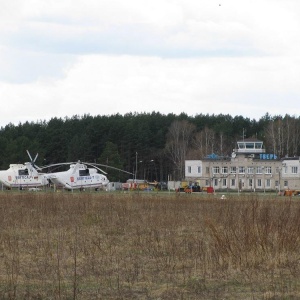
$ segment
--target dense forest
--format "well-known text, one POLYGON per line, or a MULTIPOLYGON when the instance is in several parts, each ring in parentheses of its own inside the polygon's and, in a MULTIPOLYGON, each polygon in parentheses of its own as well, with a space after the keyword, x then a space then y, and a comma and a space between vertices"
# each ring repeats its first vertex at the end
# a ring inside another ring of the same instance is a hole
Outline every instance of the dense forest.
MULTIPOLYGON (((300 118, 288 115, 282 116, 271 116, 267 114, 258 120, 246 118, 242 116, 218 115, 210 115, 198 114, 192 117, 183 113, 179 115, 170 114, 164 115, 157 112, 150 113, 131 113, 124 115, 117 114, 109 116, 93 116, 87 115, 62 118, 53 118, 48 121, 21 123, 17 125, 9 124, 0 128, 0 169, 7 169, 11 163, 23 163, 29 160, 26 152, 27 148, 33 156, 38 153, 37 165, 42 166, 60 162, 81 161, 98 163, 115 167, 134 173, 138 179, 145 179, 153 181, 181 180, 184 176, 184 160, 189 159, 201 159, 212 153, 225 156, 231 155, 237 140, 250 137, 257 138, 263 141, 267 151, 275 154, 279 157, 299 155, 300 149, 300 118)), ((110 181, 125 181, 129 176, 113 169, 106 168, 110 181)))

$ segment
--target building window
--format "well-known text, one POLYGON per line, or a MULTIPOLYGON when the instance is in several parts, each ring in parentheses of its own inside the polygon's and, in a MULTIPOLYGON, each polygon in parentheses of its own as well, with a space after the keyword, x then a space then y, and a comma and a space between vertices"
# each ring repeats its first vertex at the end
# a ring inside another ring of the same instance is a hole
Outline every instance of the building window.
POLYGON ((219 174, 220 173, 220 169, 219 166, 214 166, 213 169, 213 174, 219 174))
POLYGON ((248 184, 250 185, 248 186, 252 188, 253 183, 253 180, 254 179, 250 178, 248 184))
POLYGON ((233 177, 231 180, 231 187, 235 187, 236 183, 236 181, 233 177))
POLYGON ((245 174, 245 167, 244 166, 240 166, 239 169, 239 174, 245 174))
POLYGON ((214 180, 214 186, 217 187, 218 185, 218 179, 216 177, 214 180))
POLYGON ((270 179, 266 179, 266 187, 270 187, 271 185, 271 180, 270 179))
POLYGON ((288 181, 285 180, 284 183, 284 187, 288 187, 288 181))
POLYGON ((291 173, 293 174, 297 174, 298 172, 298 167, 296 166, 291 166, 291 173))
POLYGON ((236 174, 236 166, 232 166, 231 168, 230 166, 230 173, 232 174, 236 174))
POLYGON ((250 174, 254 174, 254 167, 248 167, 247 169, 247 173, 250 174))
POLYGON ((256 174, 262 174, 263 167, 262 166, 258 166, 256 170, 256 174))
POLYGON ((210 186, 209 181, 210 180, 205 180, 205 184, 206 186, 210 186))
POLYGON ((209 167, 206 167, 206 174, 209 174, 209 167))
POLYGON ((223 187, 227 187, 227 180, 228 179, 224 178, 222 180, 222 185, 223 187))
POLYGON ((191 166, 188 166, 188 173, 191 173, 191 166))
POLYGON ((255 143, 255 149, 262 149, 262 147, 263 143, 255 143))
POLYGON ((272 174, 272 167, 268 166, 266 167, 265 168, 265 174, 272 174))
POLYGON ((262 181, 263 180, 259 179, 257 181, 257 187, 262 187, 262 181))
POLYGON ((275 182, 275 187, 278 187, 279 185, 279 181, 277 179, 275 182))
POLYGON ((222 174, 228 174, 228 167, 226 166, 222 166, 222 174))
POLYGON ((199 175, 201 172, 201 166, 199 166, 197 167, 198 173, 199 175))

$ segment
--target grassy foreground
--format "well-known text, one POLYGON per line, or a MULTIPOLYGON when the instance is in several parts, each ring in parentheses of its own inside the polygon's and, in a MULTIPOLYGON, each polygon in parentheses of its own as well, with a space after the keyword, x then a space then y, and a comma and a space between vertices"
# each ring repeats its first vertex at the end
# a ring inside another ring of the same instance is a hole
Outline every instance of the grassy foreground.
POLYGON ((0 196, 0 299, 267 299, 300 299, 300 202, 289 198, 260 198, 251 195, 228 198, 224 201, 217 199, 187 195, 132 194, 46 193, 10 193, 2 192, 0 196))

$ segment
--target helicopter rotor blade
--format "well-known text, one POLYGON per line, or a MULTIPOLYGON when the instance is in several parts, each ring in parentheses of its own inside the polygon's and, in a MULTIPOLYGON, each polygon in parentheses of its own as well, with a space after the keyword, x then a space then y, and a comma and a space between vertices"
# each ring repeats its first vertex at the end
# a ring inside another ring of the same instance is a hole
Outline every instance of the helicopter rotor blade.
POLYGON ((77 161, 78 162, 73 162, 59 163, 42 166, 41 169, 51 168, 52 167, 56 167, 64 165, 68 165, 75 164, 75 166, 73 172, 74 173, 77 169, 78 164, 81 164, 93 167, 98 170, 102 173, 105 174, 109 174, 102 169, 99 167, 104 167, 115 170, 132 175, 134 175, 134 173, 126 171, 122 169, 107 165, 102 164, 85 162, 77 161))
POLYGON ((40 167, 34 164, 32 164, 34 168, 40 171, 42 170, 40 167))
POLYGON ((29 150, 26 150, 31 162, 32 162, 32 158, 29 152, 29 150))
POLYGON ((37 153, 33 161, 34 164, 38 156, 38 153, 37 153))
MULTIPOLYGON (((74 174, 78 169, 78 165, 81 164, 80 160, 76 162, 57 163, 43 166, 42 165, 41 169, 45 169, 49 168, 58 167, 66 165, 70 165, 74 164, 74 169, 73 167, 72 174, 74 174)), ((51 170, 50 173, 52 173, 51 170)))
POLYGON ((41 169, 45 169, 54 167, 58 167, 57 168, 61 166, 67 165, 76 164, 76 162, 67 162, 65 163, 58 163, 47 165, 40 167, 41 169))
POLYGON ((28 155, 29 156, 32 167, 38 170, 41 170, 41 168, 36 165, 35 166, 35 162, 38 156, 38 152, 36 155, 34 159, 33 161, 31 154, 30 156, 30 154, 29 150, 26 150, 28 155))
POLYGON ((81 163, 79 159, 77 163, 76 161, 74 168, 73 169, 72 175, 73 174, 77 171, 79 163, 80 165, 81 163))
POLYGON ((108 173, 98 167, 94 165, 90 165, 95 168, 104 174, 107 175, 108 173))
POLYGON ((134 173, 129 172, 122 169, 107 165, 95 163, 89 165, 93 165, 95 168, 95 166, 99 166, 108 168, 120 171, 124 173, 131 174, 129 175, 134 175, 134 173))
POLYGON ((107 174, 107 172, 106 172, 100 168, 96 166, 97 165, 93 163, 83 162, 83 163, 87 165, 95 168, 104 174, 108 175, 107 174))

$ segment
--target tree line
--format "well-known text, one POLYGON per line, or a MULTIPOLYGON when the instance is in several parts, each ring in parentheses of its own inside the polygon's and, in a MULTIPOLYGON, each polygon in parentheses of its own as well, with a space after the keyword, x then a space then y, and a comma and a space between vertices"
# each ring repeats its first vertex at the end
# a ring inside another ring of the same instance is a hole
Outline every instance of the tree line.
MULTIPOLYGON (((129 113, 124 115, 96 116, 87 115, 62 118, 53 118, 48 121, 30 122, 21 123, 17 125, 9 124, 0 128, 0 166, 1 170, 8 168, 10 163, 23 163, 28 160, 26 150, 28 149, 32 155, 39 153, 36 165, 48 165, 61 162, 82 161, 98 163, 122 169, 132 173, 139 179, 145 179, 152 181, 182 180, 184 176, 184 160, 189 159, 201 159, 212 153, 225 156, 230 155, 235 147, 238 140, 251 137, 263 140, 267 152, 276 154, 278 157, 299 155, 300 145, 300 118, 295 116, 272 116, 266 114, 258 120, 240 116, 198 114, 194 116, 169 114, 165 115, 158 112, 150 113, 129 113)), ((127 174, 106 167, 110 181, 124 181, 129 178, 127 174)))

